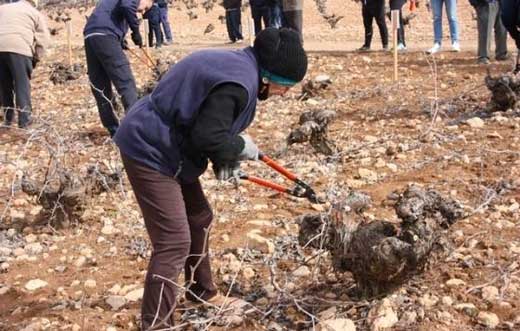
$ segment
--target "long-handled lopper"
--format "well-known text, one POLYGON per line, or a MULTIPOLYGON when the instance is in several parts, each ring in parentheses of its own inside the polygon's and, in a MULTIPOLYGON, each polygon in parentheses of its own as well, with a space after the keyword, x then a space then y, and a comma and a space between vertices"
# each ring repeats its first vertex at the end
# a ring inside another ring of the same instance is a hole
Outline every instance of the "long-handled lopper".
POLYGON ((313 203, 324 203, 317 196, 315 192, 308 184, 304 182, 295 175, 272 159, 261 153, 259 159, 276 171, 296 184, 294 188, 289 188, 281 185, 258 177, 242 174, 239 178, 252 182, 261 186, 269 188, 279 192, 284 193, 301 198, 306 198, 313 203))

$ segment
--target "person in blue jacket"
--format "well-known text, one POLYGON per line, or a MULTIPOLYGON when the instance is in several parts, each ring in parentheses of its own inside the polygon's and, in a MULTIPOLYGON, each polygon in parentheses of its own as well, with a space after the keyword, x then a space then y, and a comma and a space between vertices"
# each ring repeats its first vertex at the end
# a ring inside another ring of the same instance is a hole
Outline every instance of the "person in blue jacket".
POLYGON ((184 269, 187 290, 185 294, 187 301, 198 303, 209 302, 216 305, 222 304, 224 299, 218 292, 212 278, 207 239, 212 218, 212 211, 202 189, 199 177, 207 168, 209 159, 218 180, 229 180, 238 176, 240 160, 259 160, 259 150, 251 138, 243 133, 255 117, 257 99, 264 100, 273 95, 284 95, 289 88, 304 78, 307 68, 307 57, 297 32, 287 29, 268 28, 259 33, 253 47, 237 50, 204 50, 192 53, 177 63, 165 74, 151 94, 140 99, 123 119, 114 139, 120 150, 125 169, 144 218, 145 225, 152 243, 153 251, 146 276, 141 314, 143 330, 151 330, 160 325, 163 329, 172 326, 178 288, 175 284, 180 273, 184 269))
POLYGON ((153 0, 100 0, 88 19, 83 32, 89 80, 97 105, 102 124, 109 132, 112 137, 115 133, 119 122, 114 110, 115 104, 115 96, 112 90, 112 83, 121 97, 125 112, 137 101, 137 93, 135 81, 127 58, 122 49, 126 45, 125 38, 126 33, 130 28, 132 41, 139 47, 143 47, 143 41, 139 29, 138 13, 143 13, 151 7, 153 0))

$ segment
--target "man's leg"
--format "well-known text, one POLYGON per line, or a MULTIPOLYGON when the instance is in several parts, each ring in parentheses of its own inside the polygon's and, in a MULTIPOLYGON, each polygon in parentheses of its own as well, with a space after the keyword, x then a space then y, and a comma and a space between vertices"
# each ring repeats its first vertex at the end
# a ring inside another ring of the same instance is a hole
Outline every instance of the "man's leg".
POLYGON ((261 7, 253 6, 251 6, 251 10, 252 16, 254 22, 254 26, 255 36, 262 30, 262 16, 261 7))
POLYGON ((299 10, 297 11, 286 11, 285 10, 284 15, 286 22, 286 27, 287 27, 296 31, 299 35, 301 40, 303 41, 302 31, 303 23, 303 11, 299 10))
POLYGON ((148 45, 149 47, 153 47, 154 45, 153 41, 154 39, 154 26, 153 28, 152 18, 151 20, 149 16, 148 18, 148 45))
POLYGON ((431 0, 431 7, 433 19, 434 40, 434 44, 435 43, 441 44, 442 40, 442 5, 444 1, 445 0, 431 0))
POLYGON ((381 38, 383 48, 387 48, 389 40, 388 31, 386 23, 385 12, 385 1, 383 0, 379 0, 376 7, 374 8, 373 13, 377 24, 381 38))
POLYGON ((116 101, 109 78, 102 64, 98 58, 96 52, 97 43, 92 43, 92 38, 100 38, 95 36, 94 36, 85 40, 85 48, 89 81, 91 89, 96 101, 100 118, 103 125, 109 132, 112 137, 115 133, 119 123, 118 119, 114 112, 116 101))
POLYGON ((206 301, 218 293, 213 281, 211 272, 210 259, 208 255, 209 235, 209 231, 213 216, 210 206, 203 192, 200 181, 190 184, 182 184, 182 193, 185 201, 191 237, 190 255, 186 261, 185 268, 185 280, 191 292, 186 293, 186 298, 196 302, 198 297, 206 301))
POLYGON ((367 7, 368 6, 364 3, 363 2, 362 8, 363 26, 364 24, 365 36, 364 43, 362 48, 365 48, 369 49, 371 45, 372 36, 373 34, 373 30, 372 26, 373 18, 367 7))
POLYGON ((501 20, 500 13, 500 6, 499 2, 494 2, 493 15, 495 19, 494 23, 495 39, 495 58, 498 60, 506 60, 508 56, 507 55, 507 31, 504 26, 501 20))
POLYGON ((490 38, 492 25, 489 24, 489 5, 487 4, 476 8, 477 14, 478 45, 477 56, 479 61, 484 61, 489 60, 488 54, 490 46, 490 38))
POLYGON ((457 0, 444 0, 446 8, 447 16, 449 24, 450 32, 450 36, 452 43, 458 42, 459 40, 459 26, 457 16, 457 0))
POLYGON ((141 314, 142 322, 142 330, 147 330, 162 323, 162 330, 174 325, 174 310, 176 305, 177 285, 178 277, 183 268, 189 253, 191 244, 190 232, 181 185, 175 180, 122 155, 122 159, 130 182, 143 216, 146 228, 152 243, 153 250, 146 275, 141 314))
POLYGON ((14 117, 14 92, 13 79, 8 63, 9 60, 8 55, 10 53, 0 52, 0 77, 3 77, 0 80, 0 107, 3 108, 4 114, 4 124, 8 126, 11 125, 14 117))
POLYGON ((234 33, 232 11, 228 10, 226 10, 225 15, 226 21, 226 25, 229 38, 231 42, 235 42, 236 41, 236 37, 234 33))
POLYGON ((161 22, 164 32, 166 40, 169 43, 173 41, 173 38, 169 21, 168 14, 168 7, 161 7, 160 10, 161 18, 161 22))
POLYGON ((135 82, 128 59, 124 53, 119 41, 115 38, 110 36, 95 37, 98 46, 97 53, 98 58, 102 64, 107 75, 121 97, 125 113, 137 100, 137 91, 135 82))
POLYGON ((30 82, 32 70, 32 58, 22 55, 13 53, 9 53, 10 60, 8 62, 10 68, 11 74, 14 79, 14 87, 16 107, 18 114, 18 127, 23 128, 29 125, 31 121, 31 113, 32 109, 31 100, 31 87, 30 82))
POLYGON ((399 26, 399 28, 397 32, 398 34, 398 43, 402 44, 405 46, 406 46, 405 37, 405 33, 404 24, 402 24, 403 20, 402 11, 402 9, 399 9, 399 22, 401 22, 399 26))
POLYGON ((519 17, 519 0, 501 0, 501 19, 504 26, 511 36, 515 42, 517 49, 520 50, 520 33, 518 15, 519 17))
POLYGON ((231 12, 234 35, 237 40, 241 40, 243 39, 241 21, 241 10, 239 9, 235 9, 231 12))

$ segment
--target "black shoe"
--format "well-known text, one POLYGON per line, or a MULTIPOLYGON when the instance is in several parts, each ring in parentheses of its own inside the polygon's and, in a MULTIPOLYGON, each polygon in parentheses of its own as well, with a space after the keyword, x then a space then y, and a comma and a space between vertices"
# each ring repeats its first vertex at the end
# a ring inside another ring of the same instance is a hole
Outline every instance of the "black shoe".
POLYGON ((370 46, 364 45, 357 50, 361 52, 366 52, 370 51, 370 46))
POLYGON ((495 58, 497 62, 498 61, 506 61, 510 59, 510 58, 509 54, 505 54, 505 55, 498 56, 495 58))
POLYGON ((18 128, 24 129, 29 127, 33 122, 32 118, 28 119, 28 120, 23 122, 23 123, 20 122, 18 126, 20 127, 18 128))

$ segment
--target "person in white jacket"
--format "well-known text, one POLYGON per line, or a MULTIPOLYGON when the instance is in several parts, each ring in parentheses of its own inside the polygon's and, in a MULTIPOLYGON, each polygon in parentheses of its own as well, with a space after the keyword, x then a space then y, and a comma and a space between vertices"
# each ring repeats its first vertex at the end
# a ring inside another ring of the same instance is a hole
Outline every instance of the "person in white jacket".
POLYGON ((31 124, 31 89, 30 82, 32 71, 43 55, 50 41, 50 37, 45 18, 36 8, 37 0, 28 1, 22 0, 12 3, 0 5, 0 106, 4 111, 4 124, 9 127, 14 119, 15 110, 18 114, 18 127, 24 128, 31 124))

